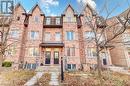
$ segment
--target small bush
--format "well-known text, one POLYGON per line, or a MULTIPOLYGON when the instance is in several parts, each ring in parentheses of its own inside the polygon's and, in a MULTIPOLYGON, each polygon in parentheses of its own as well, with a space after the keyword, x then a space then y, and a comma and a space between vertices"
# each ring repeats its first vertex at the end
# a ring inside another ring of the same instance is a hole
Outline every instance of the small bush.
POLYGON ((12 66, 12 62, 3 62, 2 65, 2 67, 11 67, 12 66))

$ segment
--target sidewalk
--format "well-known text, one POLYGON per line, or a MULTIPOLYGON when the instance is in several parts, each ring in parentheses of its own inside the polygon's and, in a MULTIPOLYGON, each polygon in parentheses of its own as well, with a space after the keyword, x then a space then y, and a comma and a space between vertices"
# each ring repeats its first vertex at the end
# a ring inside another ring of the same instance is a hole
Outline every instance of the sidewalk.
POLYGON ((111 71, 118 72, 124 74, 130 75, 130 71, 129 73, 128 70, 126 70, 122 67, 110 66, 112 67, 109 67, 111 71))
POLYGON ((59 86, 58 78, 59 74, 60 73, 55 72, 51 72, 51 79, 49 83, 50 86, 59 86))
POLYGON ((26 82, 24 86, 32 86, 37 83, 37 81, 41 78, 44 73, 42 72, 37 72, 35 76, 33 76, 30 80, 26 82))

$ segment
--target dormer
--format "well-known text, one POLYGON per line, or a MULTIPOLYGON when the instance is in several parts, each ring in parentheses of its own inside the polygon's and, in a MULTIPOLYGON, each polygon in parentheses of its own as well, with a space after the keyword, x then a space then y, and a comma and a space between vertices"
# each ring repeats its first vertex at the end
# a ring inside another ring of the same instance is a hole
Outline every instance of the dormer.
POLYGON ((22 15, 26 13, 25 9, 23 7, 19 2, 15 7, 14 12, 14 16, 15 22, 19 23, 18 22, 20 23, 21 21, 23 24, 25 17, 25 15, 22 15))
POLYGON ((67 23, 73 22, 74 24, 77 20, 77 17, 78 15, 70 4, 69 4, 65 10, 62 15, 63 17, 63 22, 69 22, 67 23))
POLYGON ((29 23, 43 23, 44 14, 41 9, 39 5, 37 4, 29 11, 28 16, 29 14, 29 23))
POLYGON ((94 22, 93 18, 94 20, 93 16, 94 18, 97 14, 95 10, 96 9, 94 9, 88 4, 86 4, 86 5, 81 13, 81 17, 80 15, 81 20, 84 25, 92 23, 93 20, 94 22))

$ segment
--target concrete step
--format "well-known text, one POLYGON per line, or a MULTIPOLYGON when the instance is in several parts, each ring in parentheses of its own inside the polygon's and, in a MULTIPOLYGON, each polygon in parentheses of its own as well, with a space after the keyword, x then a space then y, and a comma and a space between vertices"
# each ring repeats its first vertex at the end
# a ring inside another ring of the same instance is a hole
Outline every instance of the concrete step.
POLYGON ((60 68, 61 70, 60 66, 41 66, 37 67, 36 71, 43 72, 60 72, 60 68))

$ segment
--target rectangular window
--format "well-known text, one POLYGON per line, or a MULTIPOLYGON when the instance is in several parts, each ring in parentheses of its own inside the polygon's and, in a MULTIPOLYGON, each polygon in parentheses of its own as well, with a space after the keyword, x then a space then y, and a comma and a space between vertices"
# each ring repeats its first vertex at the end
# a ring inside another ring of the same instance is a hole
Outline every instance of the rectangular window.
POLYGON ((92 17, 90 16, 86 16, 85 18, 85 22, 88 23, 90 23, 92 21, 92 17))
POLYGON ((71 48, 67 48, 67 56, 75 56, 75 47, 69 47, 71 48))
POLYGON ((67 22, 71 22, 72 21, 72 17, 68 16, 70 17, 67 17, 67 22))
POLYGON ((76 68, 76 64, 67 64, 68 71, 69 70, 75 70, 76 68))
POLYGON ((60 32, 56 32, 55 35, 55 41, 61 41, 61 36, 60 32))
POLYGON ((96 50, 97 49, 88 47, 87 50, 87 57, 91 58, 96 57, 96 50))
POLYGON ((95 36, 94 32, 90 31, 91 32, 85 32, 85 37, 87 40, 91 40, 95 38, 95 36))
POLYGON ((50 25, 51 23, 51 18, 46 18, 46 25, 50 25))
POLYGON ((12 44, 14 45, 8 47, 8 49, 5 53, 6 56, 12 56, 16 55, 17 52, 16 48, 16 44, 12 44))
POLYGON ((130 34, 128 33, 124 33, 123 36, 123 41, 127 43, 128 42, 130 42, 130 34))
POLYGON ((39 18, 40 17, 36 16, 34 17, 34 21, 38 23, 39 22, 39 18))
POLYGON ((99 41, 99 43, 105 41, 104 34, 97 34, 97 37, 99 41))
POLYGON ((60 18, 56 18, 56 25, 60 25, 60 18))
POLYGON ((36 64, 32 64, 32 69, 36 69, 36 64))
POLYGON ((74 32, 70 31, 69 30, 66 34, 67 36, 67 40, 74 40, 74 32))
POLYGON ((36 31, 31 31, 30 34, 30 38, 31 40, 35 40, 39 38, 38 35, 39 33, 36 31))
POLYGON ((10 33, 12 38, 14 38, 18 39, 19 37, 19 30, 17 28, 16 30, 12 30, 10 33))
POLYGON ((67 48, 67 56, 70 56, 70 48, 67 48))
POLYGON ((39 52, 38 48, 29 48, 29 56, 39 56, 39 52))
POLYGON ((45 41, 50 41, 51 40, 51 36, 50 32, 46 32, 45 35, 45 41))

